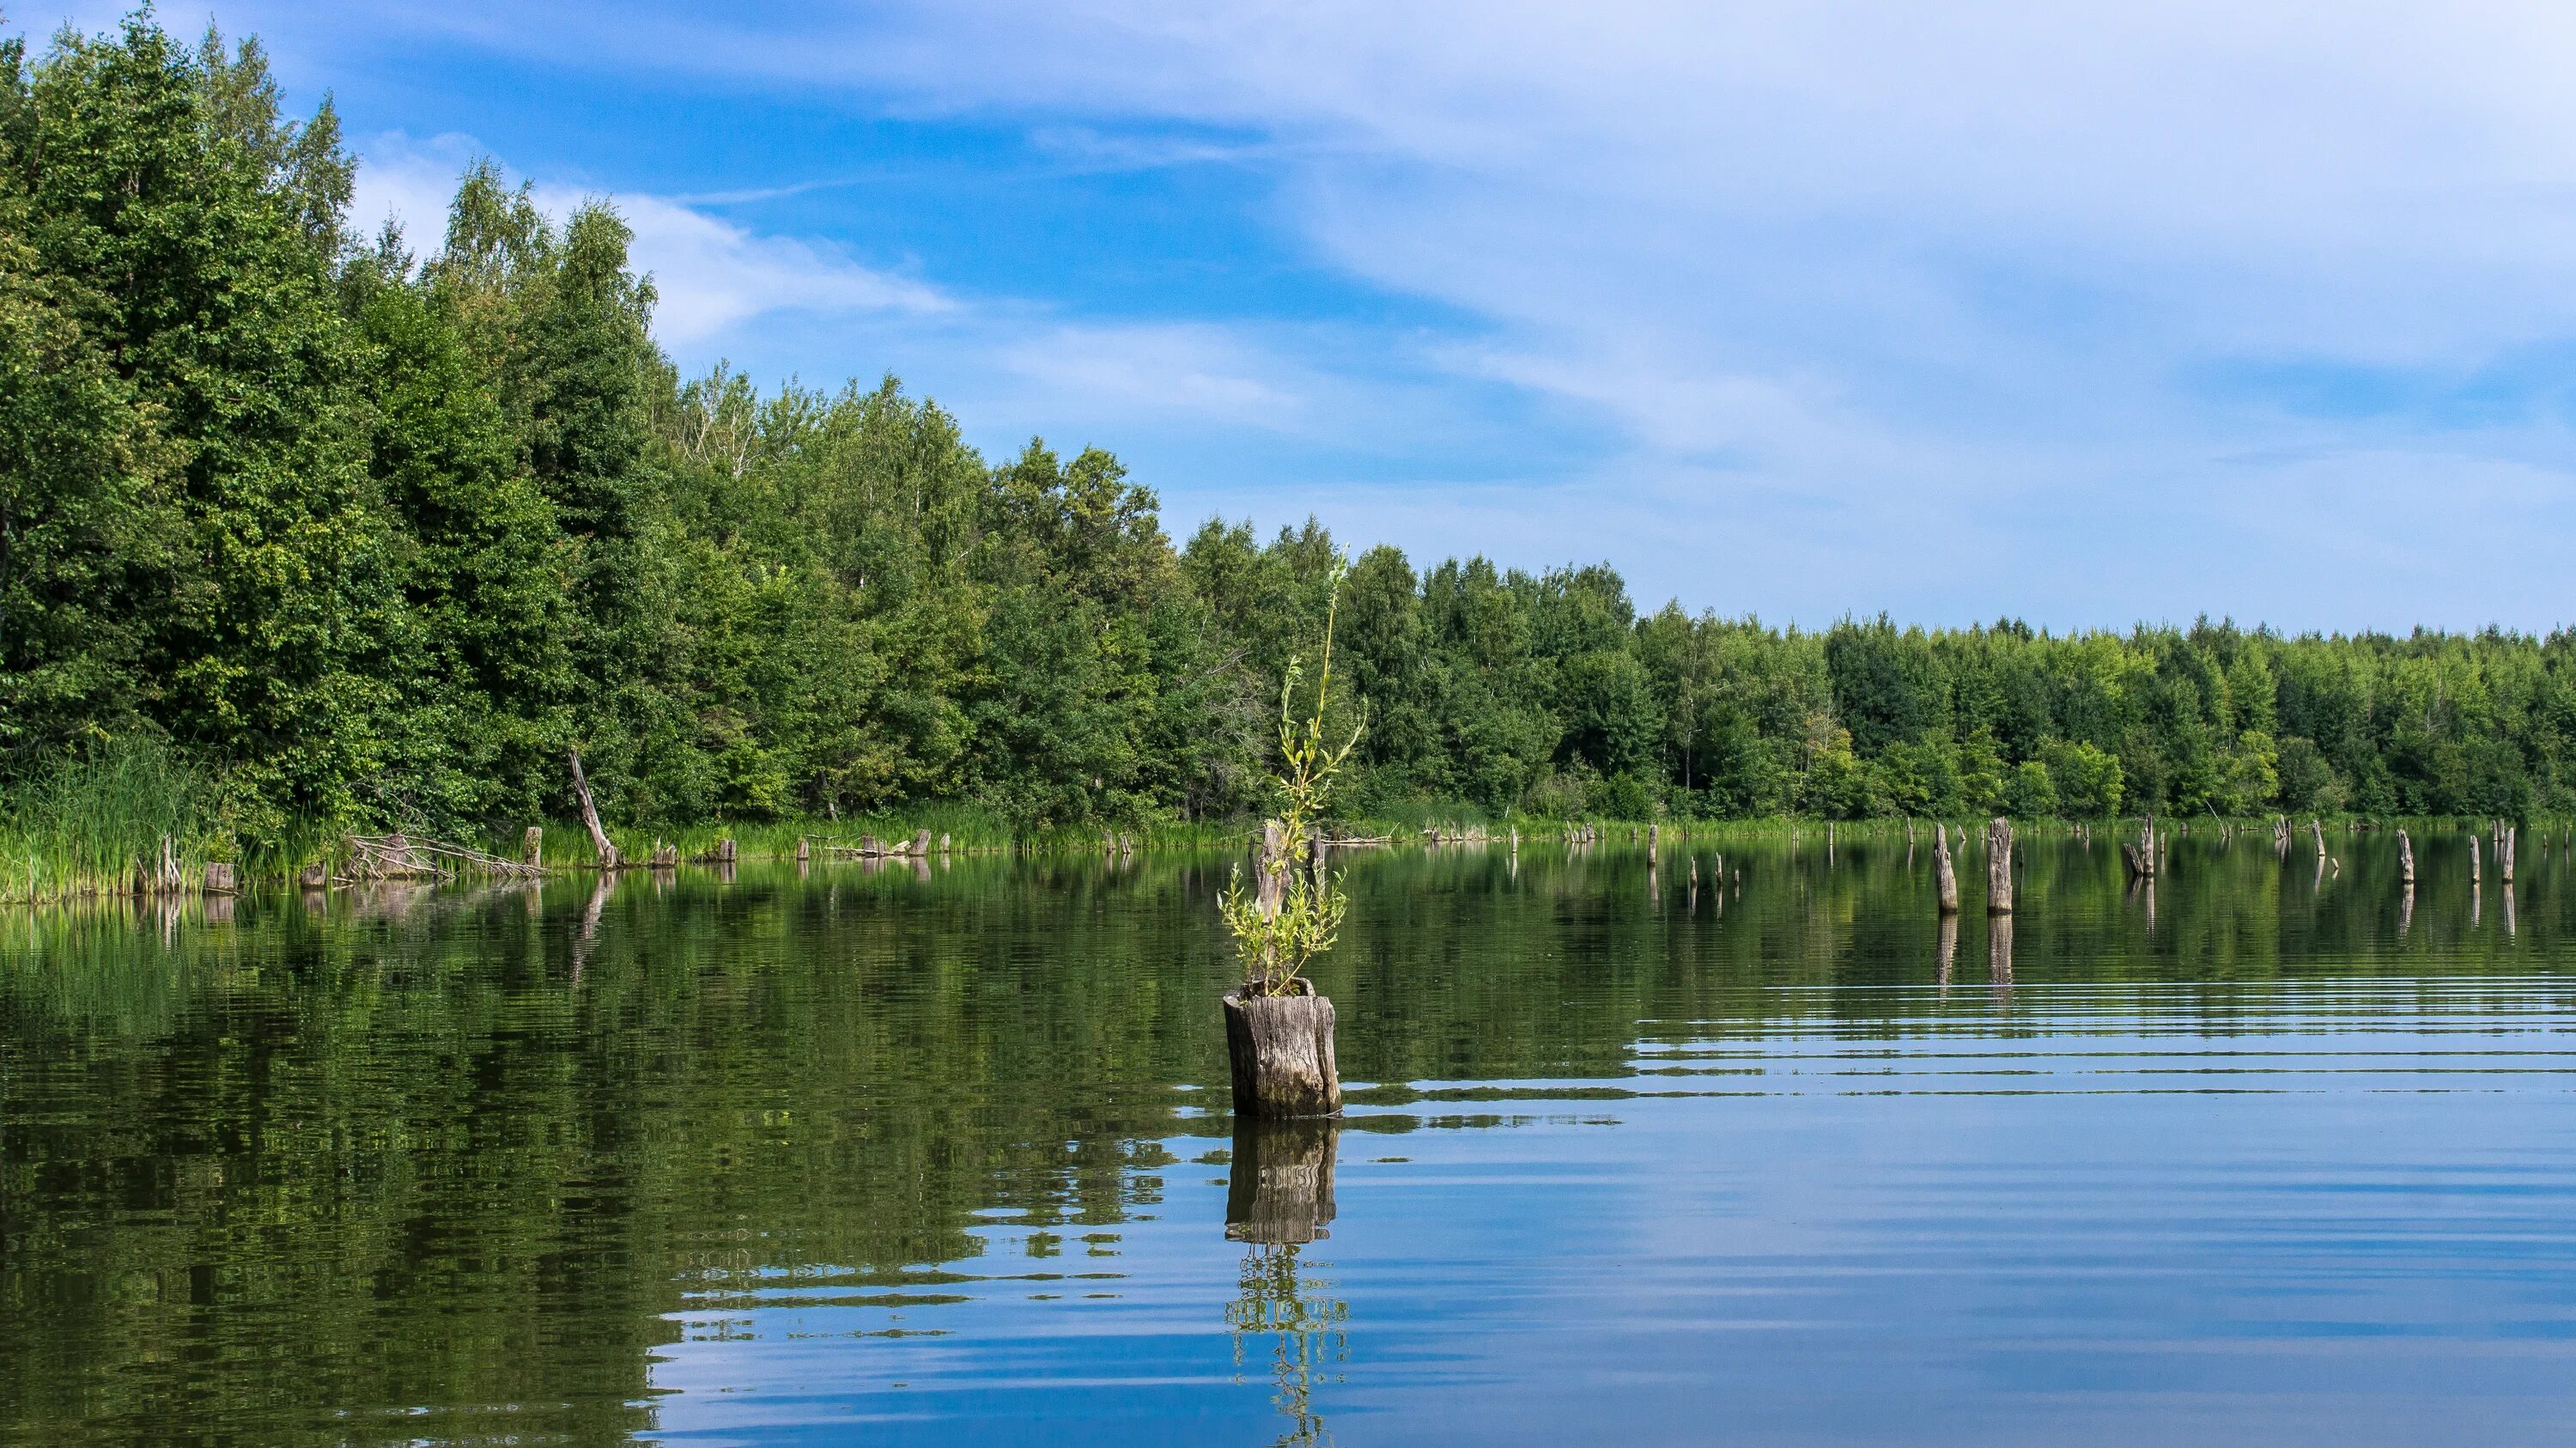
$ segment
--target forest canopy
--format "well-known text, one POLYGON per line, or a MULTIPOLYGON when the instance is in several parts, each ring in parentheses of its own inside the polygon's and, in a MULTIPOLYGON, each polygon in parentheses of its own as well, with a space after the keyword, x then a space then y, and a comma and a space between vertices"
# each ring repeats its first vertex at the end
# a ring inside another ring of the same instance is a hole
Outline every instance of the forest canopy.
MULTIPOLYGON (((142 16, 112 34, 0 46, 0 788, 17 788, 144 750, 192 773, 242 840, 270 839, 296 822, 470 832, 567 813, 566 751, 578 747, 611 818, 643 826, 838 814, 930 800, 973 801, 1024 824, 1229 818, 1261 810, 1267 728, 1288 656, 1318 634, 1339 544, 1316 521, 1269 537, 1214 519, 1175 545, 1152 491, 1103 450, 982 458, 942 408, 883 380, 764 391, 725 367, 683 378, 652 340, 653 285, 629 263, 629 229, 604 202, 550 217, 488 162, 462 176, 442 237, 355 234, 348 214, 355 168, 330 107, 288 118, 256 44, 181 43, 142 16)), ((2576 806, 2576 637, 2513 634, 2295 637, 2220 622, 2055 636, 2012 621, 1954 631, 1851 618, 1818 632, 1637 604, 1607 564, 1525 572, 1471 557, 1424 568, 1381 546, 1359 553, 1343 586, 1338 660, 1371 721, 1341 799, 1354 814, 1429 803, 1558 817, 2392 813, 2532 815, 2576 806)))

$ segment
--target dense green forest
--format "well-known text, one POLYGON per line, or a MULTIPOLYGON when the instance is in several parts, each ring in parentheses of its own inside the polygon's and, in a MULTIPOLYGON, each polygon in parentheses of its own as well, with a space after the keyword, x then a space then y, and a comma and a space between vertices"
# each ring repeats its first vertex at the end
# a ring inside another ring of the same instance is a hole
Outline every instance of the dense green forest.
MULTIPOLYGON (((110 36, 61 35, 39 59, 12 40, 0 58, 0 787, 19 816, 114 789, 188 815, 234 847, 362 823, 466 835, 569 812, 568 749, 579 748, 611 819, 639 826, 838 815, 930 801, 968 802, 1016 825, 1234 818, 1259 809, 1282 666, 1317 637, 1340 546, 1317 522, 1270 537, 1218 520, 1173 543, 1153 492, 1102 450, 981 458, 948 414, 894 382, 765 392, 727 369, 683 378, 652 340, 653 285, 628 264, 628 229, 601 203, 552 219, 489 164, 462 176, 443 237, 357 234, 348 213, 355 169, 331 111, 288 119, 256 46, 179 42, 142 17, 110 36)), ((1934 631, 1857 618, 1814 632, 1636 603, 1607 564, 1528 573, 1476 558, 1427 568, 1384 546, 1359 553, 1342 586, 1337 658, 1370 720, 1344 805, 1356 813, 1455 808, 1561 817, 2345 812, 2533 815, 2576 806, 2576 635, 2289 636, 2222 623, 2057 636, 2018 624, 1934 631)))

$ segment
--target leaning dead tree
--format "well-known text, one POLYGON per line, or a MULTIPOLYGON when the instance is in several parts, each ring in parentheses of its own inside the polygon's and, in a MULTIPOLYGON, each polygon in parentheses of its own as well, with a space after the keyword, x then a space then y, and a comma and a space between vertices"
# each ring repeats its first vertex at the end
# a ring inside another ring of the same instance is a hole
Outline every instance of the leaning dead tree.
POLYGON ((568 750, 570 768, 584 823, 597 855, 600 869, 613 871, 622 868, 623 859, 601 824, 581 763, 577 749, 568 750))

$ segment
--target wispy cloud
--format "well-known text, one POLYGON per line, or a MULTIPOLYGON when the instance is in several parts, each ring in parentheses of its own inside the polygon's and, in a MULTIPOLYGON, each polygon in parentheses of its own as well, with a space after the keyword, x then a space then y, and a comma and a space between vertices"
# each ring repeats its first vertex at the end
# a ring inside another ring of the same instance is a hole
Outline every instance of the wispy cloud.
MULTIPOLYGON (((830 242, 763 234, 675 199, 639 192, 601 193, 541 180, 532 189, 539 207, 560 220, 593 196, 613 204, 634 232, 630 253, 634 266, 652 276, 658 293, 656 333, 667 346, 690 351, 750 321, 781 313, 942 313, 957 305, 933 285, 860 264, 830 242)), ((483 149, 471 138, 450 134, 418 142, 399 135, 377 137, 365 146, 353 213, 363 226, 389 216, 397 220, 416 248, 434 248, 459 175, 483 149)))
MULTIPOLYGON (((966 393, 1131 421, 1127 450, 1150 453, 1164 434, 1329 437, 1382 461, 1274 492, 1284 514, 1332 496, 1396 529, 1440 521, 1558 553, 1638 558, 1642 588, 1738 605, 1872 594, 1896 609, 2084 615, 2215 609, 2325 623, 2484 614, 2437 578, 2542 561, 2576 538, 2576 454, 2554 369, 2576 342, 2576 11, 2505 0, 2359 0, 2328 16, 2294 0, 2194 0, 2125 8, 1982 0, 1928 7, 1876 0, 1320 2, 1212 9, 1179 0, 915 0, 734 15, 654 0, 619 9, 461 0, 433 22, 446 40, 691 83, 822 98, 887 115, 1020 127, 1033 147, 1075 169, 1148 173, 1231 166, 1269 186, 1265 221, 1341 276, 1455 321, 1343 325, 1332 349, 1298 346, 1278 315, 1112 315, 1032 285, 999 309, 859 265, 821 239, 764 236, 667 197, 651 217, 675 335, 715 338, 810 299, 891 323, 881 341, 945 363, 966 393), (1429 431, 1482 429, 1463 453, 1506 460, 1525 439, 1544 463, 1492 466, 1481 491, 1431 469, 1394 492, 1429 431), (2481 508, 2475 528, 2421 527, 2393 500, 2451 486, 2481 508), (1568 461, 1561 446, 1589 426, 1598 445, 1568 461)), ((2566 605, 2524 589, 2520 623, 2557 622, 2566 605)))

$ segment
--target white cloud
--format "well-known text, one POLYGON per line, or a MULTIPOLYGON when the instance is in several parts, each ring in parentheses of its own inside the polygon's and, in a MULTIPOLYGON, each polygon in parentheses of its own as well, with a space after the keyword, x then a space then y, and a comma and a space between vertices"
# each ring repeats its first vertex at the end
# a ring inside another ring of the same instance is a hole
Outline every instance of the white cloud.
MULTIPOLYGON (((656 335, 667 346, 691 352, 754 320, 783 312, 937 314, 954 308, 952 300, 928 284, 858 264, 829 243, 760 233, 671 199, 638 191, 606 194, 632 230, 631 264, 652 276, 657 290, 656 335)), ((446 134, 422 143, 397 135, 379 137, 364 148, 353 217, 365 228, 388 216, 398 220, 415 251, 435 250, 459 175, 483 149, 469 138, 446 134)), ((532 192, 541 210, 560 221, 596 192, 540 181, 532 192)))
MULTIPOLYGON (((1335 496, 1360 515, 1522 540, 1545 556, 1633 556, 1645 591, 1763 604, 1758 595, 1973 614, 2234 611, 2319 623, 2493 616, 2446 579, 2480 573, 2525 625, 2566 616, 2537 579, 2576 532, 2576 453, 2555 417, 2304 417, 2249 383, 2219 397, 2198 377, 2240 361, 2460 375, 2576 336, 2576 10, 2512 0, 2361 0, 2329 10, 2287 0, 2072 6, 2029 0, 1446 1, 1206 7, 1181 0, 941 0, 713 21, 697 6, 598 11, 540 2, 508 11, 469 4, 439 23, 490 44, 852 95, 877 108, 1019 120, 1056 153, 1091 165, 1250 164, 1277 182, 1276 212, 1314 254, 1389 292, 1441 302, 1468 320, 1440 336, 1353 337, 1340 360, 1217 318, 1061 322, 1036 298, 1017 330, 985 339, 984 391, 1120 417, 1403 442, 1415 424, 1399 406, 1337 410, 1389 371, 1407 372, 1426 427, 1455 428, 1472 408, 1436 397, 1421 368, 1598 420, 1604 445, 1553 481, 1300 491, 1281 513, 1335 496), (2472 496, 2477 511, 2424 527, 2420 499, 2472 496)), ((706 327, 735 325, 837 258, 716 233, 679 270, 770 279, 707 290, 706 327)))

